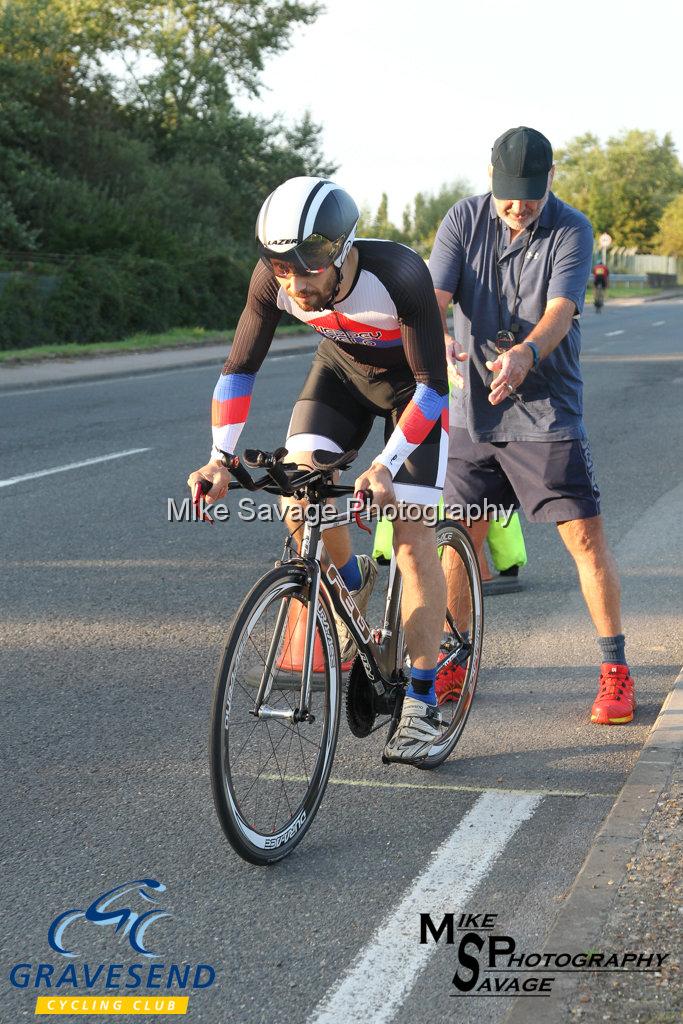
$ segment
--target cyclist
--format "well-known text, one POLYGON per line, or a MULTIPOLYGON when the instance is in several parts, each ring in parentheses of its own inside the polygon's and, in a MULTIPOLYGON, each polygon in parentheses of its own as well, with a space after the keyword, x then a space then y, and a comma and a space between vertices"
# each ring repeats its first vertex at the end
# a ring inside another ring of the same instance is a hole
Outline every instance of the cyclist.
POLYGON ((607 289, 609 280, 609 270, 606 264, 599 262, 592 268, 593 283, 595 287, 601 286, 607 289))
MULTIPOLYGON (((201 478, 211 482, 210 502, 225 496, 229 479, 225 458, 234 452, 248 413, 255 377, 267 353, 284 310, 315 330, 321 340, 291 417, 286 442, 289 460, 307 467, 316 448, 337 453, 362 446, 377 415, 385 419, 385 445, 355 482, 356 489, 371 489, 377 505, 405 502, 431 509, 439 502, 445 472, 448 434, 448 385, 440 316, 426 264, 412 249, 391 241, 355 239, 359 210, 350 195, 330 180, 301 176, 284 181, 264 202, 255 225, 259 254, 233 344, 213 394, 213 446, 209 462, 190 475, 188 483, 193 489, 201 478)), ((403 579, 402 613, 412 672, 399 725, 384 752, 391 761, 415 760, 425 757, 438 733, 441 717, 437 709, 435 674, 446 605, 445 582, 431 528, 403 517, 395 522, 395 551, 403 579)), ((325 531, 325 547, 364 614, 377 570, 374 561, 353 555, 347 528, 341 527, 325 531)), ((353 644, 344 627, 342 662, 353 653, 353 644)), ((297 528, 290 517, 287 524, 292 532, 297 528)))
POLYGON ((592 269, 594 299, 594 303, 596 307, 602 306, 604 299, 604 292, 608 286, 609 280, 609 268, 602 262, 598 262, 592 269))

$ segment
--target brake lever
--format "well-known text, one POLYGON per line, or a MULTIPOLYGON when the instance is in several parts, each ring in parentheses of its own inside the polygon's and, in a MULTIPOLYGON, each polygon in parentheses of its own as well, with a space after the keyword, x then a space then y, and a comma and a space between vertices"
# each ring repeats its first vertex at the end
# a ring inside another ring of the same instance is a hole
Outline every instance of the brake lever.
POLYGON ((360 512, 365 505, 372 502, 372 490, 368 488, 369 489, 356 491, 353 496, 354 501, 360 502, 360 507, 354 510, 353 515, 357 526, 362 530, 371 534, 371 529, 362 522, 360 518, 360 512))
POLYGON ((212 483, 203 477, 195 486, 192 500, 198 522, 199 521, 207 522, 213 525, 215 521, 208 512, 204 504, 204 497, 211 489, 212 483))

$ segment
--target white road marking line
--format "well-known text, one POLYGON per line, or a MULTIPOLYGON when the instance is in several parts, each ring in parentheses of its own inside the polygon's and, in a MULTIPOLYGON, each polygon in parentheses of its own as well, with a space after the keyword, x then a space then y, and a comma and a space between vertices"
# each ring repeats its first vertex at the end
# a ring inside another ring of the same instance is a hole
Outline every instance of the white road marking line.
POLYGON ((103 456, 48 469, 0 481, 0 487, 7 487, 25 481, 96 464, 129 456, 151 450, 150 448, 140 448, 121 452, 113 453, 103 456))
POLYGON ((626 332, 623 330, 615 330, 617 331, 606 332, 605 337, 610 337, 620 335, 626 332))
MULTIPOLYGON (((395 789, 411 789, 474 793, 480 794, 489 792, 509 794, 513 795, 572 798, 615 798, 619 792, 590 792, 586 790, 575 791, 571 790, 518 789, 512 788, 461 784, 439 783, 385 782, 379 780, 332 777, 328 780, 328 785, 350 786, 364 788, 395 789)), ((286 774, 266 773, 260 777, 266 781, 281 782, 308 782, 307 776, 286 774)))
POLYGON ((437 919, 446 912, 456 913, 465 909, 465 904, 521 825, 531 817, 541 801, 539 796, 511 796, 486 791, 462 820, 459 826, 439 848, 426 868, 414 882, 396 909, 381 925, 343 978, 329 991, 309 1019, 308 1024, 346 1024, 350 1021, 361 1021, 365 1024, 385 1024, 393 1018, 435 948, 434 944, 419 945, 419 913, 428 913, 437 919))
POLYGON ((652 325, 654 327, 662 326, 666 324, 666 320, 661 320, 659 321, 653 322, 652 325))

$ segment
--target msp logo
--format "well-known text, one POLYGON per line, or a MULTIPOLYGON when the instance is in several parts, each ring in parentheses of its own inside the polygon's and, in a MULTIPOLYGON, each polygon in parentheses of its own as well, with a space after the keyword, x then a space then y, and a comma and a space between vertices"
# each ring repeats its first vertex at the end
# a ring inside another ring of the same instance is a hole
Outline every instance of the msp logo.
POLYGON ((557 972, 588 973, 598 970, 602 973, 626 973, 631 971, 656 974, 671 954, 640 951, 561 951, 541 952, 520 950, 514 937, 497 933, 497 913, 462 913, 457 917, 452 913, 443 914, 439 922, 428 913, 420 913, 420 944, 443 941, 448 945, 457 946, 457 966, 451 982, 457 991, 449 994, 453 997, 528 998, 552 998, 557 972))
POLYGON ((216 971, 210 963, 150 963, 161 955, 151 947, 151 927, 161 920, 175 916, 159 902, 159 895, 166 893, 166 886, 154 878, 142 878, 120 884, 98 895, 87 904, 61 912, 50 923, 47 932, 49 946, 62 960, 58 962, 16 963, 9 973, 10 984, 16 989, 33 990, 37 993, 35 1014, 185 1014, 190 996, 181 993, 209 988, 215 983, 216 971), (81 950, 95 935, 94 928, 111 929, 111 935, 128 950, 130 963, 122 956, 118 962, 96 963, 80 960, 81 950))
POLYGON ((142 879, 120 885, 98 897, 84 910, 72 909, 60 914, 51 924, 48 933, 48 940, 52 949, 66 957, 75 957, 80 954, 64 948, 64 934, 67 927, 80 918, 97 926, 114 926, 114 934, 128 936, 132 949, 146 957, 154 957, 159 954, 147 949, 144 944, 145 932, 154 921, 171 916, 168 912, 160 910, 150 910, 140 914, 130 908, 110 909, 117 900, 130 892, 136 891, 142 899, 155 905, 158 900, 144 888, 160 893, 167 891, 165 885, 153 879, 142 879))

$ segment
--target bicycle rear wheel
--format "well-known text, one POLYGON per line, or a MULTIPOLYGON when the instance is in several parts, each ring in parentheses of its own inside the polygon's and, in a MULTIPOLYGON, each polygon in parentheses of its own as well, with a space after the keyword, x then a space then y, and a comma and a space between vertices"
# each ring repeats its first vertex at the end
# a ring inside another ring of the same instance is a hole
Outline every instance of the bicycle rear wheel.
POLYGON ((292 673, 292 639, 310 609, 304 568, 286 564, 267 573, 249 592, 239 611, 225 648, 216 683, 210 733, 210 769, 215 807, 224 832, 236 852, 246 860, 257 865, 271 864, 288 855, 304 836, 320 804, 332 765, 338 734, 341 682, 339 648, 332 615, 323 594, 317 603, 315 637, 316 680, 310 695, 311 720, 295 721, 291 714, 299 706, 300 682, 292 673), (253 711, 269 655, 275 652, 271 687, 265 702, 272 711, 289 717, 255 717, 253 711))
POLYGON ((477 683, 483 639, 483 594, 478 560, 469 536, 463 526, 453 521, 443 520, 436 526, 436 540, 447 584, 448 602, 440 657, 452 657, 451 664, 459 667, 458 692, 450 699, 440 704, 443 723, 439 737, 426 758, 415 762, 416 766, 425 769, 432 769, 443 763, 453 751, 463 731, 472 705, 477 683))

